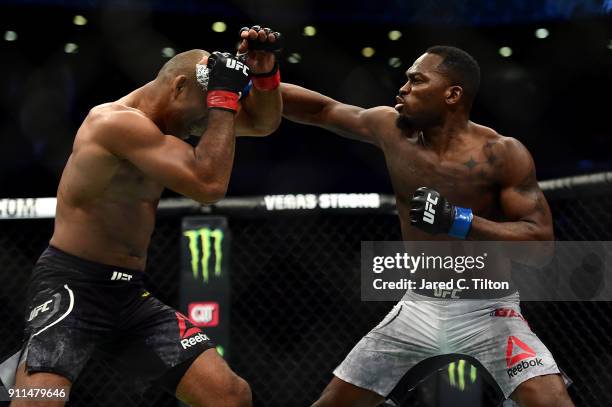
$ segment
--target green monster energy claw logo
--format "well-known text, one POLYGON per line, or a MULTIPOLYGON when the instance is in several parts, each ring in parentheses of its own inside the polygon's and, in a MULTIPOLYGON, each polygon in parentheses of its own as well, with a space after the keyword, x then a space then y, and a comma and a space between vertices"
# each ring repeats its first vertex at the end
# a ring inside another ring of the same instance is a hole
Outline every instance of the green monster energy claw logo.
POLYGON ((202 277, 205 283, 209 281, 209 266, 211 254, 211 240, 213 240, 214 260, 214 275, 217 277, 221 276, 221 268, 223 255, 222 250, 222 244, 224 236, 223 230, 219 229, 213 229, 206 227, 187 231, 182 234, 189 239, 189 247, 191 258, 191 265, 194 279, 198 279, 198 273, 199 265, 201 265, 202 277))
MULTIPOLYGON (((453 362, 448 365, 448 372, 450 385, 457 388, 463 392, 466 388, 466 374, 465 369, 466 361, 462 359, 457 362, 458 363, 453 362), (456 373, 454 372, 456 367, 456 373)), ((471 383, 475 383, 477 376, 477 371, 476 367, 470 364, 470 369, 469 378, 471 383)))

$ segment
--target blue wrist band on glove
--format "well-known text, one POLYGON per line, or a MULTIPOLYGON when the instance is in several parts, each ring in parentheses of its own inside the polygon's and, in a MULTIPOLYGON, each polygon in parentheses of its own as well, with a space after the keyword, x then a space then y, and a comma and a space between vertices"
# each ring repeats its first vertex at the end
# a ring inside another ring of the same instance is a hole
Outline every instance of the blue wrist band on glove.
POLYGON ((470 229, 472 223, 473 217, 472 210, 468 208, 455 207, 455 218, 451 227, 448 233, 451 236, 460 239, 465 239, 470 229))

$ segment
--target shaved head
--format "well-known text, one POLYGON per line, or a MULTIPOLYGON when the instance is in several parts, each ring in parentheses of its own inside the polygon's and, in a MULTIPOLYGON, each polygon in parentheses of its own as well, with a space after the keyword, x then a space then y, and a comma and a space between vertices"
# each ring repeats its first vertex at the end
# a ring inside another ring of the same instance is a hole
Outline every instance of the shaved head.
POLYGON ((166 62, 160 70, 157 76, 156 80, 171 80, 180 75, 185 75, 190 82, 196 83, 196 65, 201 61, 204 56, 210 55, 210 53, 206 51, 198 49, 186 51, 178 54, 166 62))

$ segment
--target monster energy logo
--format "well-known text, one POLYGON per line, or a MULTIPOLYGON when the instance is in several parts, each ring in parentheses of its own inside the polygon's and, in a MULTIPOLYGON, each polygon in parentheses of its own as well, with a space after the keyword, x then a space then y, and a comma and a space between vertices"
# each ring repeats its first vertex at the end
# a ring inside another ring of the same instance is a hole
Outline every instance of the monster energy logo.
MULTIPOLYGON (((466 376, 465 367, 466 361, 462 359, 457 362, 458 363, 453 362, 448 365, 448 372, 450 385, 453 387, 457 387, 459 390, 464 391, 466 387, 466 376)), ((471 383, 475 383, 477 376, 477 371, 476 367, 470 364, 469 379, 471 383)))
POLYGON ((183 232, 183 235, 189 239, 189 247, 191 258, 191 266, 194 279, 198 279, 198 270, 201 266, 203 282, 209 282, 209 266, 211 254, 214 249, 214 275, 218 277, 221 276, 221 268, 223 255, 222 250, 222 244, 224 236, 223 230, 219 229, 213 229, 207 227, 183 232))

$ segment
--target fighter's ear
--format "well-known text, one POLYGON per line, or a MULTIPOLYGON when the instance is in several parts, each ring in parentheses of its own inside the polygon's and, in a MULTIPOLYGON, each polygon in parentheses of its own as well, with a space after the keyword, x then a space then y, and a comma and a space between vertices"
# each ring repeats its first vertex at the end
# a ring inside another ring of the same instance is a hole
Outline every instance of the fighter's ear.
POLYGON ((172 83, 173 96, 176 98, 182 93, 186 90, 187 83, 187 79, 186 75, 179 75, 174 78, 174 79, 172 83))
POLYGON ((461 86, 457 85, 454 85, 447 88, 446 93, 446 103, 452 105, 454 105, 458 103, 461 99, 463 95, 463 90, 461 86))

